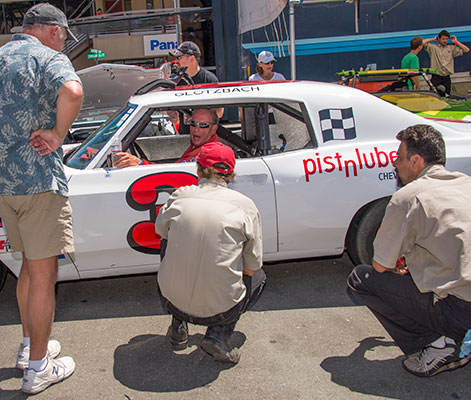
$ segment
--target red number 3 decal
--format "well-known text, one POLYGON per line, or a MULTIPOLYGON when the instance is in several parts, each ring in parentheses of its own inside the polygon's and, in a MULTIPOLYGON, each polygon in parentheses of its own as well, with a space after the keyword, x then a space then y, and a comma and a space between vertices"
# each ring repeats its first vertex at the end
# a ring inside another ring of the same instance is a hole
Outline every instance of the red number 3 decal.
POLYGON ((179 187, 197 184, 198 180, 196 176, 185 172, 165 172, 148 175, 140 178, 131 184, 126 193, 126 200, 130 207, 139 211, 149 211, 149 220, 142 221, 138 222, 131 227, 128 232, 127 237, 128 244, 135 250, 143 253, 152 254, 160 254, 160 236, 155 233, 155 221, 160 209, 165 203, 158 203, 160 193, 166 193, 170 194, 179 187))

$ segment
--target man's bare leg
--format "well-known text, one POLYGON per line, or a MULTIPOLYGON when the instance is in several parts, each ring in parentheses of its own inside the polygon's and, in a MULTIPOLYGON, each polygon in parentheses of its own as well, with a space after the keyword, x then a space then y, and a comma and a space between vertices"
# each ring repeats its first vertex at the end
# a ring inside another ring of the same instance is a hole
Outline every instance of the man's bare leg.
POLYGON ((58 265, 56 256, 38 260, 30 260, 23 256, 23 263, 17 287, 17 296, 21 319, 23 327, 23 335, 31 337, 30 356, 30 360, 40 360, 45 357, 53 320, 55 305, 55 294, 54 290, 57 276, 57 271, 58 265))
POLYGON ((19 276, 17 281, 16 294, 19 311, 22 325, 23 337, 30 337, 29 332, 27 326, 27 308, 28 296, 30 281, 28 265, 24 252, 23 254, 23 260, 19 276))

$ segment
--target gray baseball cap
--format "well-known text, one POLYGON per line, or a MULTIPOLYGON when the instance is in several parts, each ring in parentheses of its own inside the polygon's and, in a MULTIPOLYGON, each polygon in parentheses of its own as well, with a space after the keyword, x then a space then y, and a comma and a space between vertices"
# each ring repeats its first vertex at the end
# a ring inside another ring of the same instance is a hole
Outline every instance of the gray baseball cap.
POLYGON ((201 52, 199 48, 194 42, 188 41, 184 41, 174 50, 169 53, 170 54, 176 57, 180 57, 186 54, 195 56, 198 60, 201 56, 201 52))
POLYGON ((69 39, 73 40, 78 41, 69 28, 67 19, 64 13, 59 9, 52 5, 48 3, 39 3, 30 8, 25 14, 23 21, 23 24, 32 25, 32 24, 55 25, 65 28, 67 31, 69 39))

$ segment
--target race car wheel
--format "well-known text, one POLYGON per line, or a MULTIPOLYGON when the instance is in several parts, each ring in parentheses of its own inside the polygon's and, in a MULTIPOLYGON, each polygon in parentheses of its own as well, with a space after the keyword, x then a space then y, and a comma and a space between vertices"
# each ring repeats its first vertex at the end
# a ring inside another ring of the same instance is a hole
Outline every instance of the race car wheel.
POLYGON ((386 197, 378 200, 360 209, 355 216, 349 228, 346 239, 346 249, 352 261, 355 265, 364 264, 370 264, 371 266, 373 255, 373 242, 382 220, 385 210, 390 198, 386 197))
POLYGON ((5 283, 7 277, 8 271, 6 267, 3 263, 0 262, 0 291, 1 291, 5 283))

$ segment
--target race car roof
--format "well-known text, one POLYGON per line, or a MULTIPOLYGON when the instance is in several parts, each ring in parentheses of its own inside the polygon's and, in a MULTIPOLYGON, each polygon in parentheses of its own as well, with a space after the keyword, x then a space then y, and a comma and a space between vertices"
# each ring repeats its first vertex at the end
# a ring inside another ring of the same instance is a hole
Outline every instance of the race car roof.
POLYGON ((152 106, 177 106, 197 102, 200 106, 218 104, 222 105, 247 101, 305 101, 312 96, 339 96, 344 97, 369 95, 358 90, 332 83, 305 81, 280 81, 274 82, 268 81, 246 82, 228 82, 216 84, 207 84, 184 87, 171 90, 154 91, 143 95, 131 97, 129 101, 134 104, 152 106))

